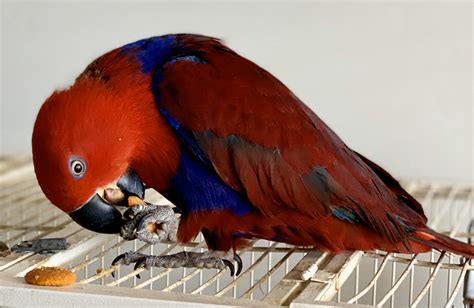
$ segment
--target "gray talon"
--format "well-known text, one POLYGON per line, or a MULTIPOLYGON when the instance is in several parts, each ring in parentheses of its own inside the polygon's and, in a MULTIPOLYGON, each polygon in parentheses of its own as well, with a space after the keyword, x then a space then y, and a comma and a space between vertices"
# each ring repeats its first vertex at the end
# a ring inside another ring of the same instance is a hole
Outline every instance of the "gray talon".
POLYGON ((117 256, 112 262, 112 266, 116 265, 117 264, 121 264, 128 265, 135 262, 141 258, 145 257, 147 256, 143 254, 138 252, 130 251, 117 256))
POLYGON ((140 212, 134 213, 132 216, 129 212, 127 215, 127 212, 134 208, 143 207, 143 205, 137 205, 127 210, 124 214, 125 218, 129 220, 124 223, 121 227, 120 234, 124 239, 128 240, 132 240, 137 238, 136 232, 135 230, 142 219, 144 217, 149 213, 152 211, 146 211, 144 210, 140 212))
POLYGON ((129 222, 126 222, 126 223, 122 225, 120 231, 120 235, 123 239, 128 240, 132 240, 136 239, 135 226, 135 225, 129 222))
POLYGON ((124 214, 124 216, 127 221, 121 226, 120 235, 127 240, 139 239, 145 242, 152 244, 163 241, 176 242, 177 240, 176 236, 179 223, 179 214, 175 214, 173 208, 169 206, 146 204, 140 204, 129 208, 124 214))
MULTIPOLYGON (((139 239, 145 242, 152 244, 163 241, 177 242, 177 232, 179 224, 179 215, 175 208, 169 206, 145 204, 140 204, 129 208, 124 214, 126 221, 121 228, 121 236, 126 239, 139 239)), ((119 256, 113 260, 112 265, 121 264, 127 265, 135 263, 134 270, 141 268, 148 269, 152 267, 175 268, 179 267, 217 269, 222 270, 228 267, 232 276, 240 274, 242 267, 242 261, 238 255, 234 255, 229 260, 229 256, 221 257, 223 252, 210 252, 201 253, 184 251, 173 255, 159 256, 150 256, 135 252, 128 252, 119 256), (233 262, 233 260, 237 263, 237 272, 233 262)))
MULTIPOLYGON (((134 270, 137 270, 139 268, 143 268, 149 270, 150 266, 148 265, 147 258, 149 256, 144 256, 137 260, 136 263, 134 267, 134 270)), ((136 274, 136 277, 140 279, 140 274, 136 274)))
POLYGON ((173 242, 177 241, 176 240, 176 234, 179 222, 172 208, 168 206, 161 206, 159 209, 148 213, 148 214, 141 219, 137 226, 136 230, 136 234, 137 238, 141 240, 151 244, 160 242, 166 240, 173 242))
MULTIPOLYGON (((113 260, 111 265, 114 266, 120 264, 128 265, 132 263, 136 262, 142 258, 146 257, 147 256, 139 252, 129 251, 118 256, 113 260)), ((115 273, 113 272, 111 274, 115 279, 115 273)))
MULTIPOLYGON (((112 263, 112 265, 121 264, 128 265, 135 262, 134 270, 140 268, 149 269, 152 267, 175 268, 183 267, 192 268, 202 268, 213 269, 211 268, 222 270, 228 267, 232 277, 236 272, 233 262, 227 259, 217 257, 211 252, 200 253, 183 251, 175 254, 162 256, 152 256, 134 252, 128 252, 117 257, 112 263)), ((237 272, 240 272, 241 269, 239 265, 237 272)), ((139 275, 136 276, 140 279, 139 275)))

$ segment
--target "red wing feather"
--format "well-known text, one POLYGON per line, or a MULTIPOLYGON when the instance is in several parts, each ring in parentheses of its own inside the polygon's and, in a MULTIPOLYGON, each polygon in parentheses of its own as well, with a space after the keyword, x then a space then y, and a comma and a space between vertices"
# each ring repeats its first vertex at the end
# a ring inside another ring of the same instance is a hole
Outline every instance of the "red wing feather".
POLYGON ((247 196, 254 206, 267 216, 271 216, 288 207, 292 208, 312 217, 327 217, 340 209, 341 218, 361 222, 385 236, 393 242, 404 241, 413 228, 424 224, 425 218, 419 205, 381 168, 351 150, 306 106, 287 88, 273 76, 247 59, 241 57, 223 46, 215 39, 202 39, 197 43, 182 41, 205 60, 205 64, 186 61, 173 61, 162 69, 163 78, 159 85, 160 106, 166 110, 186 129, 194 134, 201 148, 209 158, 216 171, 226 183, 247 196))

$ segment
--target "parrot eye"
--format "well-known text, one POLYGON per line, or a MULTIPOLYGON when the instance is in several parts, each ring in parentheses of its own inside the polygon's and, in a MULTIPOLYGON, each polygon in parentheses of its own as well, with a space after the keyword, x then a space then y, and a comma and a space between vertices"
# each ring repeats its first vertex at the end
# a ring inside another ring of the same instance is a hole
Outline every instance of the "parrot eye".
POLYGON ((69 170, 72 176, 77 179, 82 178, 86 170, 86 166, 84 161, 82 159, 75 157, 71 158, 70 159, 69 166, 69 170))

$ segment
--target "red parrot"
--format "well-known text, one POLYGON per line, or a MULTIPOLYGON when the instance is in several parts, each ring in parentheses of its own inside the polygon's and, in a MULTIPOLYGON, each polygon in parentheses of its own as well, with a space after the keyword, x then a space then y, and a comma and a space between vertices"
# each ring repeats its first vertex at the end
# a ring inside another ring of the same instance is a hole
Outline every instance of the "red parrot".
MULTIPOLYGON (((145 187, 155 189, 171 201, 181 212, 177 233, 179 242, 189 242, 201 231, 211 252, 234 252, 246 244, 249 239, 258 238, 306 246, 336 253, 348 250, 368 250, 379 249, 391 252, 416 253, 432 249, 445 250, 470 258, 474 257, 474 247, 435 232, 426 225, 427 220, 419 203, 384 169, 348 147, 326 124, 282 83, 268 72, 234 52, 216 39, 199 35, 177 34, 149 38, 132 43, 111 51, 92 62, 68 89, 55 92, 44 103, 37 116, 32 138, 33 160, 38 182, 47 198, 85 228, 104 233, 119 233, 124 222, 121 214, 107 198, 107 188, 115 187, 125 194, 143 198, 145 187)), ((225 260, 224 253, 202 256, 185 253, 167 260, 129 252, 125 263, 140 261, 140 266, 201 266, 212 258, 225 260)), ((205 267, 222 267, 222 262, 217 261, 205 267)))

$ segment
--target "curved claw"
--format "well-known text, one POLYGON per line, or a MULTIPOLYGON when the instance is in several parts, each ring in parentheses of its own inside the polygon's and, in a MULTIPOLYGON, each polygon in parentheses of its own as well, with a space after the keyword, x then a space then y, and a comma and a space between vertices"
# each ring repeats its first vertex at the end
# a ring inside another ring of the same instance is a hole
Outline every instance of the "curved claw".
MULTIPOLYGON (((118 265, 117 264, 121 261, 123 260, 121 259, 125 259, 125 255, 123 252, 122 254, 115 257, 112 262, 112 266, 118 265)), ((111 274, 114 279, 115 277, 115 269, 111 274)))
MULTIPOLYGON (((121 260, 125 258, 125 253, 119 255, 115 258, 114 258, 111 264, 111 266, 114 266, 118 264, 121 260)), ((115 278, 115 269, 111 274, 112 277, 115 278)))
POLYGON ((114 266, 118 263, 123 259, 125 258, 125 253, 119 255, 115 258, 114 258, 111 265, 114 266))
POLYGON ((222 259, 222 261, 230 270, 230 275, 231 277, 234 276, 235 270, 235 268, 232 262, 228 260, 224 259, 222 259))
MULTIPOLYGON (((147 258, 145 257, 141 257, 143 258, 138 259, 135 264, 134 269, 134 271, 140 268, 149 269, 146 263, 147 258)), ((136 276, 139 280, 141 278, 140 275, 141 274, 136 274, 136 276)))
POLYGON ((243 262, 241 258, 238 254, 234 254, 233 260, 234 259, 237 263, 237 269, 236 276, 239 276, 242 271, 243 267, 243 262))

